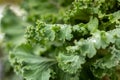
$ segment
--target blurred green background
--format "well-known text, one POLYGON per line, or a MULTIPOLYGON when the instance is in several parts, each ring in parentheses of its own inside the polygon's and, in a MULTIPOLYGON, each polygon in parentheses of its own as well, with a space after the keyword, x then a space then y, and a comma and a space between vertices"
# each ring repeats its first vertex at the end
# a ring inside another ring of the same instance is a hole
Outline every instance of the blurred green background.
POLYGON ((10 3, 13 4, 18 4, 23 0, 0 0, 0 4, 10 3))
MULTIPOLYGON (((12 9, 11 12, 7 11, 7 9, 8 9, 12 6, 16 6, 16 9, 20 4, 21 0, 0 0, 0 80, 22 80, 21 76, 16 75, 13 70, 13 69, 10 65, 8 57, 8 49, 6 48, 7 46, 7 44, 5 40, 5 34, 6 34, 3 29, 2 27, 4 27, 2 26, 6 27, 10 25, 10 21, 7 20, 11 20, 16 14, 12 13, 14 14, 8 14, 12 12, 12 9), (3 25, 4 21, 6 23, 4 24, 9 24, 7 25, 3 25), (11 16, 12 15, 14 16, 11 16)), ((15 8, 14 10, 16 10, 15 8)))

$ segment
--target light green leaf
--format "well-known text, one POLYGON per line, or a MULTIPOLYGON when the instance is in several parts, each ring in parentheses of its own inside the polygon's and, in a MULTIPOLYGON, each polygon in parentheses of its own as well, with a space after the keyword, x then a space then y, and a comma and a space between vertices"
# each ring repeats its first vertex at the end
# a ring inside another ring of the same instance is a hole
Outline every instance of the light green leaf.
POLYGON ((44 30, 44 36, 50 40, 51 41, 53 41, 55 38, 55 31, 50 28, 51 27, 46 27, 44 30))
POLYGON ((69 54, 70 53, 75 54, 79 54, 85 57, 88 56, 86 57, 91 58, 96 55, 96 49, 94 44, 94 40, 92 40, 91 38, 86 40, 82 39, 80 40, 75 42, 75 46, 69 46, 66 48, 69 54))
POLYGON ((120 18, 120 11, 119 11, 112 13, 109 17, 110 21, 113 23, 119 20, 120 18))
POLYGON ((61 27, 59 35, 60 40, 64 40, 62 41, 68 40, 72 40, 70 39, 74 36, 70 33, 72 32, 72 27, 68 25, 61 25, 61 27))
POLYGON ((33 43, 34 41, 34 43, 37 42, 38 43, 39 42, 43 44, 47 44, 53 41, 62 41, 63 42, 67 40, 71 40, 72 36, 73 38, 72 31, 72 26, 68 25, 60 24, 46 24, 42 22, 38 21, 40 22, 37 22, 37 26, 33 27, 29 27, 26 32, 26 36, 27 40, 33 43))
POLYGON ((104 49, 108 46, 109 42, 105 41, 107 40, 106 33, 107 32, 102 31, 98 31, 94 33, 92 38, 91 38, 94 42, 96 48, 98 49, 103 48, 104 49))
POLYGON ((71 55, 67 56, 69 55, 64 55, 63 53, 59 53, 58 58, 57 56, 58 64, 58 65, 62 70, 71 74, 74 74, 75 73, 82 68, 81 65, 85 63, 85 58, 83 56, 75 55, 71 55))
POLYGON ((111 72, 113 68, 114 71, 114 67, 118 65, 119 65, 120 59, 120 50, 115 49, 115 47, 111 47, 110 53, 109 51, 106 56, 100 59, 96 60, 96 62, 94 63, 92 68, 91 68, 93 72, 94 75, 98 77, 102 77, 108 74, 109 75, 111 75, 113 73, 111 72))
POLYGON ((117 65, 118 65, 119 61, 118 59, 114 57, 112 59, 112 55, 109 55, 103 58, 104 59, 97 60, 95 65, 100 67, 102 69, 109 69, 117 65))
POLYGON ((28 44, 23 44, 19 46, 15 49, 15 50, 10 53, 10 61, 13 66, 15 70, 15 72, 20 74, 27 80, 49 80, 50 76, 50 71, 51 73, 50 69, 50 65, 51 67, 54 63, 54 60, 52 59, 45 58, 33 55, 33 47, 32 47, 28 44))
POLYGON ((88 30, 92 32, 96 31, 98 27, 98 19, 96 18, 93 19, 92 17, 87 25, 88 25, 88 30))
POLYGON ((120 49, 120 38, 118 38, 117 40, 116 38, 115 44, 118 49, 120 49))

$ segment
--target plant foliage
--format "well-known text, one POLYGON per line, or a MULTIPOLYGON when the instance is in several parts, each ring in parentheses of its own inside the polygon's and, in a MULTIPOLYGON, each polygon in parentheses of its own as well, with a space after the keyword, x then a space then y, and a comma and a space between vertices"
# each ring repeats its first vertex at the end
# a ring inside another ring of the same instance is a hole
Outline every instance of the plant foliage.
POLYGON ((117 73, 118 67, 120 63, 120 1, 118 0, 73 0, 75 1, 69 0, 56 0, 58 1, 50 0, 39 0, 37 4, 36 2, 38 1, 34 0, 35 1, 26 0, 23 5, 22 7, 28 12, 27 22, 28 22, 33 25, 27 27, 26 31, 24 35, 26 40, 21 43, 15 47, 11 52, 10 50, 10 56, 9 56, 11 64, 13 67, 16 73, 22 75, 22 77, 26 80, 118 80, 118 75, 117 73), (36 19, 40 19, 38 20, 36 22, 36 19))

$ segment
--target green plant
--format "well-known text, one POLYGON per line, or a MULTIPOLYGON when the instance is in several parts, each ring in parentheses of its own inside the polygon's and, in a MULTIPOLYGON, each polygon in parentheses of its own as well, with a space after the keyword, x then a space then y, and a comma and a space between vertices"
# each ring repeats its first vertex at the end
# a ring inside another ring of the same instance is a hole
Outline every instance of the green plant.
MULTIPOLYGON (((58 1, 52 0, 33 0, 35 1, 29 0, 22 0, 22 4, 21 2, 20 5, 16 5, 16 7, 20 7, 20 9, 25 12, 20 16, 14 12, 15 11, 11 9, 11 4, 7 5, 2 14, 3 17, 1 18, 0 33, 2 32, 2 34, 0 34, 0 66, 4 65, 4 69, 3 67, 1 72, 0 70, 0 79, 3 80, 24 80, 18 75, 16 75, 13 71, 13 69, 10 64, 8 58, 8 53, 13 50, 15 46, 17 46, 23 42, 25 41, 24 36, 25 28, 29 25, 34 25, 35 20, 40 19, 48 23, 52 23, 63 22, 61 17, 58 18, 59 15, 62 14, 62 11, 63 10, 67 8, 64 7, 68 7, 72 0, 65 0, 67 1, 62 0, 58 1), (2 36, 4 33, 4 38, 1 42, 2 36), (59 13, 58 10, 59 10, 57 6, 61 9, 61 10, 59 13), (55 14, 58 13, 60 14, 55 14), (63 6, 64 8, 62 8, 63 6), (2 73, 2 77, 1 75, 2 73)), ((14 8, 15 10, 17 9, 15 8, 14 8)), ((21 12, 21 10, 20 11, 21 12)))
MULTIPOLYGON (((118 0, 75 0, 72 5, 68 4, 71 6, 67 12, 66 13, 64 9, 63 12, 65 13, 60 16, 55 16, 56 20, 52 22, 47 21, 48 17, 42 18, 42 16, 38 17, 43 21, 37 21, 33 26, 27 27, 27 29, 25 35, 26 41, 17 46, 14 50, 10 52, 10 61, 15 70, 16 74, 20 74, 27 80, 118 80, 118 73, 117 73, 120 60, 120 6, 120 1, 118 0)), ((48 20, 53 20, 54 16, 50 16, 48 20)), ((52 12, 54 13, 49 13, 52 14, 56 14, 56 12, 52 12)), ((41 14, 42 15, 44 14, 44 10, 41 14)), ((32 19, 30 19, 30 21, 35 21, 32 19)))

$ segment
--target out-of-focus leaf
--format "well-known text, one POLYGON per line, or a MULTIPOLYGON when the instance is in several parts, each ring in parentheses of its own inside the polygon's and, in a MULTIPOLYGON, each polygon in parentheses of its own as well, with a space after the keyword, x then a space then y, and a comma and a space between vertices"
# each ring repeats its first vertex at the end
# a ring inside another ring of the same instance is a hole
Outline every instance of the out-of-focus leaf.
POLYGON ((23 37, 25 28, 25 22, 23 22, 23 20, 19 17, 8 7, 6 7, 2 18, 1 21, 1 27, 2 31, 5 35, 5 37, 4 37, 7 44, 8 42, 9 46, 10 44, 12 48, 13 46, 14 44, 14 46, 19 44, 24 41, 24 35, 23 37))
POLYGON ((33 79, 38 80, 49 80, 51 71, 50 69, 50 65, 51 67, 54 63, 54 60, 52 59, 44 58, 37 56, 33 55, 33 51, 32 53, 33 48, 28 44, 23 44, 21 45, 14 50, 14 51, 10 53, 10 60, 16 72, 22 75, 25 79, 30 80, 35 80, 33 79))

